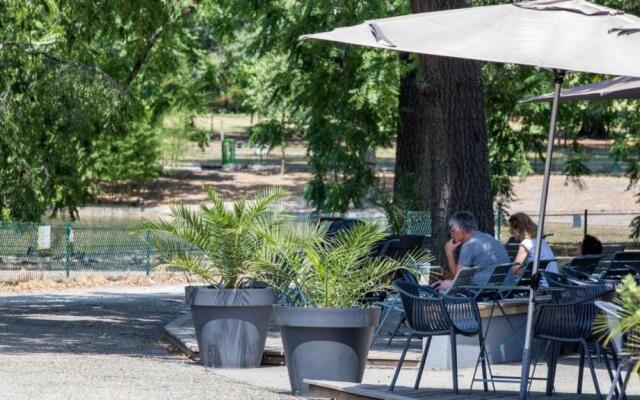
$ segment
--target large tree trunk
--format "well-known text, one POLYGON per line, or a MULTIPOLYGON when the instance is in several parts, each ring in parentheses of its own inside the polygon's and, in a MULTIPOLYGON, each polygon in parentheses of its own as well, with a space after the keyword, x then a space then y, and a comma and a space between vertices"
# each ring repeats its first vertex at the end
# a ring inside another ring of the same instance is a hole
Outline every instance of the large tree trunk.
MULTIPOLYGON (((396 174, 411 174, 423 199, 421 206, 432 214, 434 252, 439 262, 443 262, 443 247, 448 235, 447 219, 455 212, 461 210, 471 211, 476 216, 481 230, 493 234, 493 215, 488 148, 479 64, 473 61, 431 56, 419 56, 421 70, 406 76, 402 82, 400 98, 400 123, 398 134, 396 174)), ((413 13, 463 7, 467 5, 465 0, 411 0, 413 13)))

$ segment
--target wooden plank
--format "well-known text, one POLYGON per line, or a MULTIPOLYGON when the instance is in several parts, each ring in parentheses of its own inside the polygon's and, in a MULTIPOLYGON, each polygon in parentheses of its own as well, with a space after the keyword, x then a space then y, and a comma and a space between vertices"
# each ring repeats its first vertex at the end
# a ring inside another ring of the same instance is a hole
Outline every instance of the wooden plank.
MULTIPOLYGON (((520 394, 515 391, 503 391, 491 392, 475 391, 469 395, 467 390, 461 390, 458 396, 449 389, 435 388, 422 388, 417 391, 406 387, 398 387, 393 392, 389 392, 388 386, 382 385, 360 384, 347 382, 327 381, 305 380, 309 385, 312 395, 319 393, 329 394, 330 398, 343 399, 338 396, 342 393, 352 396, 344 399, 406 400, 457 400, 461 399, 476 400, 492 400, 496 399, 507 400, 518 400, 520 394)), ((552 397, 548 397, 544 393, 532 392, 527 398, 534 400, 591 400, 595 398, 595 394, 585 394, 581 395, 565 393, 557 393, 552 397)), ((627 396, 631 400, 639 400, 640 396, 627 396)))

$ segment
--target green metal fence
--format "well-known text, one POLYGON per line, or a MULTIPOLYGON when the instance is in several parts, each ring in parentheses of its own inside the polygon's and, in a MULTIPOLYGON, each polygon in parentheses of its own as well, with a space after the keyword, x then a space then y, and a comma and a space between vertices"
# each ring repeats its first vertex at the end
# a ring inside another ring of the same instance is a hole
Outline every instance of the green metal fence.
MULTIPOLYGON (((131 225, 68 223, 0 223, 0 281, 12 281, 42 277, 69 277, 95 273, 122 274, 150 274, 156 266, 160 264, 164 254, 152 245, 160 234, 149 232, 133 233, 131 225)), ((628 249, 640 249, 638 241, 629 238, 629 223, 638 214, 592 213, 552 214, 547 217, 545 232, 554 234, 548 240, 558 256, 572 256, 576 246, 586 232, 598 237, 605 243, 621 243, 628 249)), ((429 217, 415 214, 408 217, 408 233, 429 235, 430 231, 429 217)), ((509 234, 504 218, 496 218, 496 233, 505 243, 509 234)), ((198 250, 186 243, 165 236, 159 238, 175 247, 197 252, 198 250)), ((376 215, 359 214, 352 217, 384 223, 384 218, 376 215)), ((294 218, 293 223, 317 219, 318 216, 301 215, 294 218)))

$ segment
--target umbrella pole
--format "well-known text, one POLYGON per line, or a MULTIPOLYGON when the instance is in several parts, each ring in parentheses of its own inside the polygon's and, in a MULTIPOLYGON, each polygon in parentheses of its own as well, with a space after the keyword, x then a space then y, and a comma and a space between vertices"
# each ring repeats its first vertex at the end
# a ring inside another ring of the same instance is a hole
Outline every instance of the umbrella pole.
POLYGON ((527 396, 528 379, 530 367, 533 326, 533 319, 535 308, 534 297, 536 288, 539 281, 538 270, 541 252, 541 244, 543 236, 548 191, 553 151, 555 135, 557 127, 557 115, 561 89, 565 76, 566 72, 561 70, 554 70, 554 78, 555 86, 548 140, 542 189, 541 194, 538 225, 537 224, 536 245, 532 273, 532 286, 529 290, 529 295, 527 319, 525 340, 523 348, 521 378, 519 399, 525 400, 527 396))

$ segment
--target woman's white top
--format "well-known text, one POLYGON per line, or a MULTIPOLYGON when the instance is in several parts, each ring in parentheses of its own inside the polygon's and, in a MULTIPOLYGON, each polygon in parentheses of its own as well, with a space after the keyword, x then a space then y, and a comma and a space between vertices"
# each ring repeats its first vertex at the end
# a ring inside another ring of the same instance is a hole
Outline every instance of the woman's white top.
MULTIPOLYGON (((536 243, 536 239, 524 239, 521 243, 528 251, 528 256, 524 263, 525 264, 531 261, 534 259, 536 243)), ((552 250, 546 241, 542 239, 541 246, 541 251, 540 260, 546 260, 555 259, 555 256, 552 250)), ((545 270, 554 273, 559 274, 559 269, 557 263, 554 261, 548 264, 545 270)))

